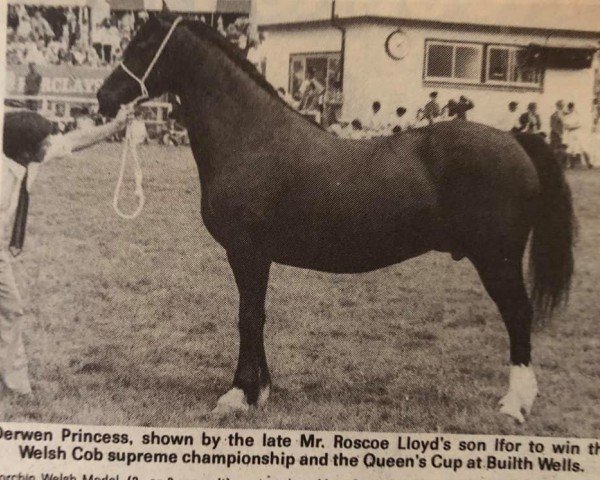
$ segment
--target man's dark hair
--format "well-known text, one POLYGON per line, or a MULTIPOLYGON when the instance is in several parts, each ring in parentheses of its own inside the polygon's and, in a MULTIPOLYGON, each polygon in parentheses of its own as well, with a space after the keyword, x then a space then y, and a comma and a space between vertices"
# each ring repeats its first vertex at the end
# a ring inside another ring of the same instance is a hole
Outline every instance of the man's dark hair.
POLYGON ((358 130, 362 130, 362 124, 360 120, 358 119, 354 119, 351 123, 352 127, 358 130))
POLYGON ((17 161, 26 157, 32 158, 36 158, 41 148, 43 141, 55 131, 51 122, 36 112, 30 111, 15 111, 13 112, 6 112, 4 117, 3 138, 3 152, 7 157, 17 161))
POLYGON ((407 110, 406 108, 402 107, 398 107, 396 110, 396 114, 399 116, 401 116, 405 114, 407 110))
POLYGON ((378 110, 381 108, 381 103, 379 101, 375 101, 374 103, 373 101, 372 108, 378 110))
POLYGON ((435 99, 433 98, 437 98, 438 94, 438 92, 436 91, 432 91, 434 92, 431 92, 429 96, 431 97, 429 98, 435 99))

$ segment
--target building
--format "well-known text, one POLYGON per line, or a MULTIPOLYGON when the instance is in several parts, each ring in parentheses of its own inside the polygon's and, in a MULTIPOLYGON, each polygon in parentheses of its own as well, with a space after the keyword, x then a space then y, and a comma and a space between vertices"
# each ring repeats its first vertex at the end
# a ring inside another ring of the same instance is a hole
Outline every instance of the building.
POLYGON ((528 102, 537 102, 544 129, 558 99, 575 102, 585 126, 592 124, 592 98, 600 93, 600 3, 587 0, 525 0, 482 3, 474 0, 433 1, 429 0, 407 0, 362 2, 357 0, 307 1, 301 10, 285 0, 261 0, 257 7, 257 22, 266 39, 262 47, 266 62, 266 77, 276 87, 284 87, 294 95, 308 68, 312 68, 328 89, 323 117, 331 119, 336 113, 346 120, 364 118, 374 100, 380 100, 385 111, 391 115, 397 106, 404 106, 411 117, 424 105, 430 92, 437 91, 440 105, 464 95, 473 100, 476 106, 469 114, 469 119, 493 125, 506 112, 509 101, 519 101, 519 110, 524 111, 528 102))

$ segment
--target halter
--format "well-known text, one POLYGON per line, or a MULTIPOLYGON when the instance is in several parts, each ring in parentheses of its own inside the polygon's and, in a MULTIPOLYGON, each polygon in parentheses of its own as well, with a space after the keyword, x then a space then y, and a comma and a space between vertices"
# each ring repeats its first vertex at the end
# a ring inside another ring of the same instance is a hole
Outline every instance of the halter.
POLYGON ((149 93, 145 82, 155 66, 174 31, 177 26, 183 19, 182 17, 177 17, 174 21, 155 54, 152 60, 148 66, 144 74, 141 78, 136 75, 121 61, 119 65, 123 70, 126 73, 139 84, 141 95, 130 103, 136 103, 143 99, 149 99, 149 93))
MULTIPOLYGON (((143 189, 143 174, 135 143, 131 133, 130 125, 128 123, 123 146, 121 158, 121 166, 113 198, 113 207, 115 211, 121 218, 128 219, 135 219, 141 212, 145 202, 145 195, 143 189), (132 213, 128 214, 120 210, 118 203, 126 167, 128 151, 131 153, 134 162, 135 194, 138 198, 138 206, 132 213)), ((182 21, 182 17, 177 17, 173 23, 143 75, 140 79, 122 61, 118 64, 125 72, 139 84, 140 88, 140 95, 129 103, 128 106, 133 106, 143 100, 150 98, 148 90, 145 82, 153 69, 178 24, 182 21)))

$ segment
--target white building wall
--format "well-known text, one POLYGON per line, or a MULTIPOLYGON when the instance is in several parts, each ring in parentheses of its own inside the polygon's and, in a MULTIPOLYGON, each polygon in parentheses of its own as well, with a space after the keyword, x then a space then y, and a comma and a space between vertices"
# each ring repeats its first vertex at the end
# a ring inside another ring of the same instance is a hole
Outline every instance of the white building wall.
MULTIPOLYGON (((593 92, 594 69, 574 70, 546 70, 543 91, 509 88, 495 88, 487 86, 454 86, 447 84, 430 84, 423 81, 423 75, 426 39, 450 40, 518 45, 526 46, 532 43, 545 44, 548 40, 547 36, 524 33, 500 33, 460 29, 456 27, 441 28, 405 26, 374 21, 354 23, 347 26, 344 85, 344 119, 365 118, 373 101, 378 100, 382 103, 385 113, 391 115, 397 106, 405 106, 408 110, 407 115, 414 117, 417 110, 425 104, 431 91, 439 91, 439 102, 442 106, 451 98, 457 99, 462 93, 473 100, 476 106, 468 115, 471 120, 493 124, 504 114, 510 101, 519 101, 519 111, 524 111, 528 102, 534 101, 538 103, 544 129, 548 127, 549 117, 553 111, 556 100, 574 101, 586 125, 591 125, 591 103, 593 92), (389 57, 385 50, 385 41, 389 34, 401 27, 408 37, 409 50, 406 58, 396 61, 389 57)), ((307 25, 286 30, 268 31, 265 52, 267 63, 266 77, 276 87, 288 87, 290 53, 340 51, 341 33, 332 27, 316 27, 307 25)), ((595 44, 591 39, 579 39, 556 34, 551 37, 552 45, 587 46, 595 44)))
MULTIPOLYGON (((349 28, 346 43, 346 64, 344 86, 344 118, 363 118, 374 100, 379 100, 390 116, 397 106, 407 107, 409 116, 414 116, 417 110, 425 104, 431 91, 437 90, 439 105, 445 105, 449 99, 457 99, 462 94, 473 100, 475 107, 468 115, 471 120, 493 124, 504 114, 510 101, 519 101, 519 111, 524 111, 528 102, 537 101, 544 128, 548 126, 548 119, 553 111, 556 100, 574 101, 587 125, 591 125, 591 104, 593 93, 593 68, 581 70, 546 70, 542 91, 504 87, 500 88, 478 85, 455 85, 424 82, 423 77, 426 39, 453 40, 459 41, 521 45, 525 46, 531 43, 545 43, 546 38, 529 34, 504 34, 468 31, 456 29, 401 27, 408 37, 409 49, 406 58, 396 61, 388 56, 384 47, 387 36, 398 27, 379 23, 363 23, 349 28)), ((578 46, 593 44, 590 40, 578 40, 573 38, 553 36, 551 43, 578 46)))

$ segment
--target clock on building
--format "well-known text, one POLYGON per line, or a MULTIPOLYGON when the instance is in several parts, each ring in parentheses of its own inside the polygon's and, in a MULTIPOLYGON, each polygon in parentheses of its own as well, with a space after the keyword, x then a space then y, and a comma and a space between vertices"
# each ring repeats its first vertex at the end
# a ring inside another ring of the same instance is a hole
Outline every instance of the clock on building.
POLYGON ((385 44, 385 48, 387 53, 392 59, 397 60, 401 60, 407 55, 408 51, 408 39, 406 33, 399 29, 392 32, 387 38, 385 44))

